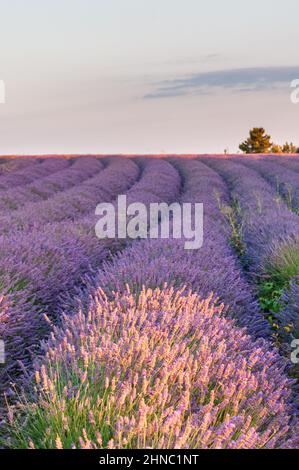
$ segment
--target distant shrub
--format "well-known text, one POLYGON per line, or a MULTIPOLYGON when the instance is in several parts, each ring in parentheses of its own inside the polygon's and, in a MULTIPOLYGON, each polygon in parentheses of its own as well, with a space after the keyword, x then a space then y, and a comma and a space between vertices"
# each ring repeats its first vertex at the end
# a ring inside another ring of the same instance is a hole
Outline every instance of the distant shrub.
POLYGON ((279 154, 283 153, 282 147, 281 146, 277 144, 273 144, 271 148, 271 153, 275 154, 279 154))
POLYGON ((298 149, 296 145, 295 146, 292 142, 290 143, 286 142, 283 146, 281 146, 277 144, 273 144, 271 148, 271 153, 275 153, 279 154, 286 153, 292 154, 293 153, 297 153, 298 149))

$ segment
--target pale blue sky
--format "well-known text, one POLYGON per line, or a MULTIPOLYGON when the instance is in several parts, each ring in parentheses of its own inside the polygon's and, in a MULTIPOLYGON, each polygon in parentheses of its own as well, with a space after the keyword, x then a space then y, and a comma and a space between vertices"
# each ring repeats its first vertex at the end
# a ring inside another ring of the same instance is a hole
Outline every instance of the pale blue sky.
POLYGON ((176 152, 222 152, 225 147, 235 151, 239 142, 253 125, 264 125, 277 141, 298 140, 299 106, 290 103, 290 81, 299 77, 299 0, 253 0, 249 2, 233 0, 97 0, 0 0, 0 78, 6 83, 6 103, 0 105, 0 153, 64 153, 97 152, 101 153, 176 152))

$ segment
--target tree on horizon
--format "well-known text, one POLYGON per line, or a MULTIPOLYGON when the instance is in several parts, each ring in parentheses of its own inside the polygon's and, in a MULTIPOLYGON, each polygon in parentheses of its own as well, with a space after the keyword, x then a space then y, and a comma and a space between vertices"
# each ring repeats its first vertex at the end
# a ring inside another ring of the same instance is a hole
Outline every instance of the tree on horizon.
POLYGON ((243 152, 247 154, 254 153, 269 153, 272 147, 271 136, 267 135, 265 129, 261 127, 256 127, 251 129, 249 133, 249 137, 242 143, 240 144, 239 149, 243 151, 243 152))

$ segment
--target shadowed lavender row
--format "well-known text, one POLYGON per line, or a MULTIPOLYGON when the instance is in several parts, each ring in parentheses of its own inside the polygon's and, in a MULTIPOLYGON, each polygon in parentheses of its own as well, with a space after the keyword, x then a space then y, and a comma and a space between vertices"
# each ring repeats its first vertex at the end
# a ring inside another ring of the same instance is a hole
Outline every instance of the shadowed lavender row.
POLYGON ((20 209, 22 207, 28 204, 45 200, 60 192, 68 189, 79 184, 98 173, 104 167, 100 160, 93 157, 83 157, 81 158, 76 158, 71 166, 47 176, 39 178, 32 183, 2 192, 0 202, 0 210, 2 214, 10 214, 12 210, 20 209))
MULTIPOLYGON (((287 288, 292 276, 297 274, 298 247, 299 217, 289 210, 277 195, 275 190, 255 171, 234 161, 208 158, 204 161, 218 171, 227 181, 234 196, 240 205, 242 213, 243 229, 243 237, 246 250, 246 259, 251 273, 256 280, 270 279, 280 277, 279 281, 283 288, 287 288)), ((289 328, 288 319, 279 314, 280 321, 284 328, 289 328)))
MULTIPOLYGON (((289 240, 280 247, 275 246, 275 250, 272 250, 270 261, 274 266, 279 263, 283 269, 283 260, 286 260, 284 269, 288 276, 285 292, 281 300, 285 307, 276 315, 279 322, 284 328, 281 333, 286 343, 287 353, 291 353, 291 339, 299 339, 299 245, 299 230, 298 228, 296 240, 289 240), (291 262, 291 266, 287 265, 291 262)), ((299 215, 299 172, 299 160, 290 160, 285 163, 283 158, 278 159, 273 163, 265 158, 262 160, 257 160, 251 159, 243 159, 242 162, 260 173, 265 179, 271 183, 272 187, 276 188, 278 194, 282 196, 289 209, 299 215)))
POLYGON ((273 188, 255 171, 242 165, 229 160, 219 159, 205 158, 205 162, 222 175, 227 182, 231 191, 232 196, 236 198, 241 207, 244 226, 244 239, 247 251, 247 258, 254 271, 262 266, 273 246, 284 242, 289 239, 296 239, 299 231, 299 218, 288 210, 284 203, 281 202, 273 188))

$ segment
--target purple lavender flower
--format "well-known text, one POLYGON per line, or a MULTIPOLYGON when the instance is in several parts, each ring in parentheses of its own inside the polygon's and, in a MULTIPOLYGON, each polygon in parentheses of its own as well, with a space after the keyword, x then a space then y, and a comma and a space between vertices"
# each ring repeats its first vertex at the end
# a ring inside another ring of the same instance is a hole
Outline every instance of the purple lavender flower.
POLYGON ((142 290, 137 297, 128 291, 109 300, 100 289, 94 294, 88 310, 65 316, 62 328, 55 328, 54 333, 44 349, 44 358, 36 362, 34 393, 19 404, 10 428, 13 447, 61 448, 268 448, 294 445, 290 401, 291 393, 291 382, 284 373, 284 363, 275 349, 269 350, 265 340, 254 341, 231 321, 222 316, 223 307, 214 305, 210 297, 202 301, 196 294, 166 289, 142 290), (24 412, 28 419, 23 422, 24 412))

